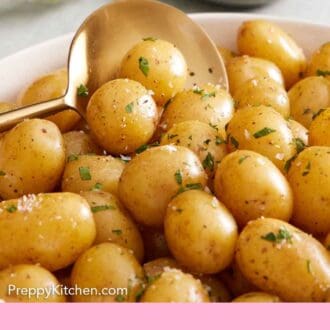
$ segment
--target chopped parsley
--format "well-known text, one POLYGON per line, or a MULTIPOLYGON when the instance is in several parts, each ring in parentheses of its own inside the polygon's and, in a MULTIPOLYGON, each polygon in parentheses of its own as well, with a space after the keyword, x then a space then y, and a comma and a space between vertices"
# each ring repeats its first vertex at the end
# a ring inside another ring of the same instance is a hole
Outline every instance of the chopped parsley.
POLYGON ((136 296, 135 294, 136 301, 140 301, 140 300, 142 297, 144 293, 145 289, 146 288, 141 288, 141 289, 137 291, 136 296))
POLYGON ((238 163, 241 164, 248 158, 251 156, 248 155, 244 155, 246 156, 242 156, 239 160, 238 163))
POLYGON ((115 299, 117 303, 118 302, 124 302, 126 298, 125 297, 124 295, 117 295, 115 299))
POLYGON ((122 234, 122 230, 120 229, 113 229, 112 232, 113 233, 119 236, 122 234))
POLYGON ((296 158, 298 156, 296 155, 292 157, 288 160, 286 162, 284 166, 284 169, 286 173, 290 170, 292 163, 296 158))
POLYGON ((216 145, 219 145, 227 143, 226 142, 222 137, 218 136, 216 136, 216 140, 215 141, 216 145))
POLYGON ((139 154, 145 151, 151 147, 154 147, 159 146, 159 142, 155 142, 151 144, 150 145, 146 144, 141 145, 138 149, 135 150, 136 154, 139 154))
POLYGON ((284 241, 289 242, 287 243, 292 243, 292 236, 289 231, 288 232, 285 228, 281 228, 281 230, 280 228, 277 234, 276 234, 272 232, 267 233, 265 236, 261 236, 262 239, 272 242, 277 243, 281 243, 284 241))
POLYGON ((182 174, 180 170, 177 170, 174 175, 176 182, 180 185, 181 185, 183 181, 182 174))
POLYGON ((147 281, 149 285, 151 284, 158 279, 161 275, 162 274, 160 274, 153 276, 151 275, 147 276, 147 281))
POLYGON ((230 141, 233 146, 234 146, 237 150, 239 146, 239 142, 232 136, 230 136, 230 141))
POLYGON ((142 39, 144 40, 142 41, 153 41, 153 42, 157 40, 157 38, 153 37, 147 37, 142 39))
POLYGON ((99 206, 95 206, 91 207, 91 211, 94 213, 95 213, 107 210, 114 210, 115 208, 114 206, 110 205, 97 205, 99 206))
POLYGON ((204 90, 197 87, 193 91, 193 93, 200 95, 201 95, 201 99, 204 100, 205 100, 212 97, 216 97, 216 92, 211 92, 209 93, 204 90))
POLYGON ((5 176, 6 174, 4 171, 0 170, 0 176, 5 176))
POLYGON ((79 84, 81 85, 77 88, 77 94, 78 96, 87 97, 89 94, 88 88, 83 84, 79 84))
POLYGON ((191 190, 203 190, 203 187, 201 183, 190 183, 192 184, 187 184, 185 187, 183 186, 180 187, 176 195, 174 196, 176 196, 184 192, 191 190))
POLYGON ((305 149, 306 147, 305 143, 299 138, 294 138, 293 141, 294 145, 295 143, 297 153, 299 153, 305 149))
POLYGON ((68 156, 67 161, 69 162, 78 160, 79 156, 78 158, 78 155, 74 154, 72 154, 68 156))
POLYGON ((146 58, 142 57, 140 57, 139 60, 139 68, 143 74, 147 77, 149 73, 150 69, 148 60, 146 58))
POLYGON ((266 136, 274 132, 276 132, 276 130, 266 127, 264 127, 264 128, 253 134, 254 138, 258 139, 259 138, 266 136))
POLYGON ((125 111, 128 113, 132 113, 134 106, 134 102, 130 102, 132 103, 127 104, 125 108, 125 111))
POLYGON ((319 76, 324 76, 322 77, 330 76, 330 71, 328 70, 323 70, 319 69, 316 71, 316 75, 319 76))
POLYGON ((79 167, 79 172, 81 180, 86 181, 88 181, 92 179, 92 176, 91 176, 89 167, 79 167))
POLYGON ((311 274, 311 261, 310 260, 306 260, 306 264, 308 273, 311 274))
POLYGON ((91 190, 93 191, 97 191, 102 190, 103 186, 101 183, 96 183, 91 190))
POLYGON ((214 158, 210 152, 209 151, 206 157, 203 161, 202 164, 204 169, 210 169, 208 170, 213 171, 214 167, 214 158))
POLYGON ((7 207, 6 210, 10 213, 15 213, 13 212, 17 211, 17 207, 15 205, 11 205, 7 207))
POLYGON ((217 125, 215 125, 211 123, 209 123, 209 126, 217 131, 218 131, 218 129, 217 125))
POLYGON ((306 166, 302 174, 303 176, 307 176, 310 172, 311 166, 311 162, 309 161, 306 166))

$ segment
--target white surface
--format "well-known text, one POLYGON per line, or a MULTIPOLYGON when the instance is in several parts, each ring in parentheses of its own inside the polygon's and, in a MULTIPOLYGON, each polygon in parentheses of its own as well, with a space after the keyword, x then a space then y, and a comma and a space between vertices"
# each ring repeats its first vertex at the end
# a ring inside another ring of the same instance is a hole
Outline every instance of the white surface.
MULTIPOLYGON (((61 67, 65 66, 67 58, 67 54, 72 35, 66 35, 20 52, 1 61, 0 62, 0 79, 1 83, 0 96, 0 100, 5 101, 15 101, 16 97, 21 91, 28 84, 40 75, 61 67)), ((240 24, 245 20, 257 17, 240 14, 197 14, 192 16, 195 20, 203 26, 217 44, 221 44, 235 50, 235 42, 237 30, 240 24)), ((307 55, 323 43, 330 39, 330 26, 312 24, 304 22, 294 21, 276 18, 264 17, 276 22, 292 35, 303 49, 307 55)))
MULTIPOLYGON (((89 14, 95 9, 110 1, 108 0, 63 0, 55 4, 51 5, 33 4, 28 4, 19 6, 12 10, 0 11, 0 59, 19 50, 48 39, 76 30, 83 20, 89 14)), ((289 17, 299 19, 305 19, 317 23, 326 23, 330 22, 330 0, 278 0, 267 6, 251 10, 255 13, 269 14, 284 17, 289 17)), ((222 11, 225 9, 219 5, 214 5, 201 0, 166 0, 162 1, 176 6, 187 12, 195 12, 222 11)))

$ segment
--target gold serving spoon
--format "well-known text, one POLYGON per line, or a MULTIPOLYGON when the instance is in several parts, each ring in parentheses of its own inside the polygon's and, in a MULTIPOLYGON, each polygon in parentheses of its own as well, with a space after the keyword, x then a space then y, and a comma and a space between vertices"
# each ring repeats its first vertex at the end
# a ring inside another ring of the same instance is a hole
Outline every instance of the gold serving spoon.
POLYGON ((220 84, 227 89, 228 83, 224 63, 214 44, 200 26, 190 19, 186 14, 171 6, 152 0, 142 0, 138 1, 126 0, 120 0, 104 6, 92 13, 84 22, 74 36, 70 49, 68 64, 69 81, 67 90, 64 96, 56 99, 13 110, 0 115, 0 131, 7 130, 26 118, 43 117, 53 114, 65 109, 70 108, 76 111, 85 119, 86 106, 89 98, 97 88, 106 82, 116 77, 122 58, 131 47, 145 37, 154 37, 166 40, 176 45, 185 56, 189 70, 195 74, 190 75, 186 87, 191 87, 195 84, 203 84, 209 82, 215 84, 220 84), (89 97, 78 96, 77 90, 80 85, 87 86, 89 93, 89 97))

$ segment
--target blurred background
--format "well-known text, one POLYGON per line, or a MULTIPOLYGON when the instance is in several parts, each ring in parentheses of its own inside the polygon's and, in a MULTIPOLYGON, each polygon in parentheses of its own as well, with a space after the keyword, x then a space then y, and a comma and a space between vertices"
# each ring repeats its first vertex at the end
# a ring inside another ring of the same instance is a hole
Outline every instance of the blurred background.
MULTIPOLYGON (((57 36, 74 31, 91 12, 100 6, 112 1, 106 0, 0 0, 0 58, 7 56, 19 50, 57 36)), ((212 0, 168 0, 163 2, 176 6, 188 13, 195 12, 218 12, 239 11, 259 13, 299 19, 303 19, 319 23, 329 23, 330 11, 330 0, 212 0), (258 3, 265 3, 264 5, 254 6, 258 3)))

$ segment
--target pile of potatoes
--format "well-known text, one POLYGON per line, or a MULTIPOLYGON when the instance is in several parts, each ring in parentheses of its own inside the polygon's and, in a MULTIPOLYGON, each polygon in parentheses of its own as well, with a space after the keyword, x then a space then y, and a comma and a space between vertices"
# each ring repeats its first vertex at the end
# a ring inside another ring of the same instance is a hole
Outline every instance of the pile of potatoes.
MULTIPOLYGON (((238 54, 219 47, 225 61, 229 80, 229 90, 207 83, 184 90, 188 69, 181 51, 168 42, 150 37, 143 39, 123 57, 117 79, 107 82, 90 96, 86 86, 77 86, 78 96, 89 98, 87 109, 87 124, 69 109, 47 118, 26 120, 0 136, 0 240, 0 299, 4 301, 147 302, 325 302, 330 300, 330 43, 321 46, 308 61, 296 42, 278 26, 267 21, 255 20, 243 23, 238 32, 237 41, 238 54), (45 288, 61 284, 68 287, 96 288, 98 293, 91 295, 65 295, 54 292, 50 296, 28 297, 8 294, 8 284, 23 288, 45 288), (106 295, 103 288, 114 289, 127 288, 127 294, 106 295)), ((37 80, 19 95, 18 105, 26 105, 61 96, 67 85, 66 70, 59 70, 37 80)), ((16 108, 14 104, 0 103, 0 112, 16 108)))

